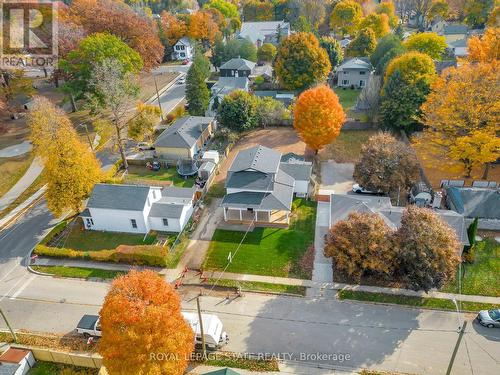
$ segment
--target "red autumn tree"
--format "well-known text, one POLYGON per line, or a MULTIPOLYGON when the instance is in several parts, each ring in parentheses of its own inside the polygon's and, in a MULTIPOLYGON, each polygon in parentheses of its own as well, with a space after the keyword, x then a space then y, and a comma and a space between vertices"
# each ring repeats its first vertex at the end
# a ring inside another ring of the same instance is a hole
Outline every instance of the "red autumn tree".
POLYGON ((317 152, 326 145, 330 143, 339 135, 341 127, 345 121, 346 116, 337 96, 331 89, 326 86, 319 86, 314 88, 304 91, 299 97, 294 107, 294 127, 300 137, 309 147, 317 152))
POLYGON ((161 22, 160 20, 162 32, 168 42, 171 47, 181 38, 185 36, 187 32, 187 28, 185 22, 179 19, 173 15, 166 11, 161 12, 161 22))
POLYGON ((180 308, 180 299, 176 291, 155 272, 148 270, 139 272, 134 270, 129 273, 114 280, 106 297, 100 313, 102 332, 102 338, 99 343, 99 351, 103 358, 103 362, 110 374, 163 374, 180 375, 184 373, 194 346, 194 334, 188 323, 183 318, 180 308))
POLYGON ((65 11, 64 18, 68 18, 74 23, 83 27, 88 34, 106 32, 116 35, 132 48, 140 54, 146 69, 149 69, 159 65, 163 58, 164 48, 159 38, 158 34, 157 25, 150 19, 145 16, 137 14, 133 9, 124 3, 110 0, 74 0, 69 8, 65 11))

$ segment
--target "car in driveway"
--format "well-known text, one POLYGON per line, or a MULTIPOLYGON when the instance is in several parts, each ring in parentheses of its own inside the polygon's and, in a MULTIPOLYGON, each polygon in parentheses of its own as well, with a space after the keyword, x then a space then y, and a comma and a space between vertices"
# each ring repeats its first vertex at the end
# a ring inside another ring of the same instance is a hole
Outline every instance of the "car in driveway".
POLYGON ((500 328, 500 309, 492 309, 490 310, 484 310, 480 311, 477 317, 478 322, 482 325, 489 328, 500 328))
POLYGON ((383 194, 381 191, 373 191, 366 189, 359 184, 355 183, 354 185, 353 183, 352 190, 353 192, 359 194, 374 194, 372 195, 380 194, 378 195, 383 194))

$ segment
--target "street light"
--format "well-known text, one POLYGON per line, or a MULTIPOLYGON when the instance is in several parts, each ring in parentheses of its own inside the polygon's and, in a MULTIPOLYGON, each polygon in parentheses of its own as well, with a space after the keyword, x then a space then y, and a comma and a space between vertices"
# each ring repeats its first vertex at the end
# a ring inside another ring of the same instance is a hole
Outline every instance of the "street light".
POLYGON ((462 326, 462 321, 460 313, 460 310, 456 299, 454 297, 452 300, 456 308, 457 314, 457 320, 459 325, 458 328, 458 333, 461 330, 462 326))

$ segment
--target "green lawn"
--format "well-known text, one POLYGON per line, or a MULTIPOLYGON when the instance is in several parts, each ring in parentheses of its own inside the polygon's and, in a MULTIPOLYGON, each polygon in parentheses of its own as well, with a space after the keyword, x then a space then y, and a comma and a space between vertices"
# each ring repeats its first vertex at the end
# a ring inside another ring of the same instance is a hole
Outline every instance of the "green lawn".
POLYGON ((67 248, 83 251, 95 251, 109 249, 114 249, 120 245, 149 245, 155 243, 156 235, 148 235, 143 242, 144 235, 140 234, 120 233, 110 232, 90 231, 84 230, 78 225, 74 225, 71 231, 56 241, 58 242, 52 245, 56 247, 67 248))
POLYGON ((378 132, 374 130, 342 130, 337 138, 331 143, 322 149, 319 154, 321 160, 330 160, 332 159, 339 163, 343 163, 350 162, 354 163, 358 161, 361 155, 361 146, 373 135, 374 135, 378 132))
POLYGON ((56 266, 33 266, 32 268, 37 271, 54 275, 60 277, 70 277, 87 279, 91 278, 112 279, 118 276, 125 274, 126 272, 121 271, 117 271, 97 269, 76 267, 56 266))
MULTIPOLYGON (((447 299, 431 298, 417 297, 411 296, 393 295, 381 293, 375 293, 347 290, 341 290, 338 294, 339 299, 344 300, 351 300, 364 301, 378 303, 404 305, 419 308, 439 309, 450 310, 457 310, 453 302, 453 301, 447 299)), ((500 307, 500 305, 487 304, 483 303, 467 302, 463 301, 458 303, 462 310, 475 312, 480 310, 496 308, 500 307)))
MULTIPOLYGON (((227 270, 228 272, 266 275, 284 277, 305 277, 299 268, 298 263, 309 245, 313 242, 314 237, 316 210, 316 202, 296 198, 293 203, 291 223, 289 229, 269 228, 256 228, 248 234, 227 270)), ((204 265, 204 269, 222 270, 226 265, 229 252, 234 255, 238 245, 244 236, 244 232, 223 230, 217 229, 212 239, 204 265)))
POLYGON ((37 361, 34 367, 28 371, 28 375, 96 375, 99 373, 99 369, 95 369, 80 367, 69 365, 57 363, 37 361))
POLYGON ((334 88, 334 92, 336 93, 345 112, 348 112, 356 103, 357 98, 362 90, 358 89, 349 89, 351 88, 344 89, 337 87, 338 88, 334 88))
MULTIPOLYGON (((222 279, 217 282, 218 286, 232 287, 236 288, 241 287, 242 291, 252 291, 265 292, 282 293, 295 294, 305 296, 307 288, 302 286, 289 285, 268 283, 264 282, 259 282, 243 281, 226 279, 222 279)), ((208 279, 208 284, 215 284, 216 279, 208 279)))
MULTIPOLYGON (((488 238, 476 244, 475 261, 473 264, 463 264, 462 279, 462 288, 461 292, 464 294, 491 296, 500 296, 500 244, 493 239, 488 238)), ((454 293, 458 293, 458 277, 457 277, 442 288, 441 291, 454 293)))
POLYGON ((195 182, 195 178, 189 178, 185 179, 179 176, 175 167, 171 167, 167 169, 163 168, 158 171, 152 171, 148 169, 144 166, 129 166, 129 170, 127 174, 124 179, 124 183, 131 182, 137 182, 143 180, 166 181, 172 181, 174 186, 183 187, 192 187, 195 182))

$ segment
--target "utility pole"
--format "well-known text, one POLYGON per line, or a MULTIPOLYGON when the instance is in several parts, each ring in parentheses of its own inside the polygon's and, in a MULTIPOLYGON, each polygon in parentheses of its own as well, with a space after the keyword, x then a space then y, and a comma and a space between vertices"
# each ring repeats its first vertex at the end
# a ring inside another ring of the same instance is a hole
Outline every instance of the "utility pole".
POLYGON ((91 141, 89 133, 87 124, 86 123, 82 123, 82 124, 78 125, 82 127, 85 129, 87 139, 89 143, 91 149, 94 153, 94 149, 92 141, 91 141))
POLYGON ((197 307, 198 315, 200 330, 202 345, 202 356, 204 360, 207 358, 206 354, 206 350, 204 332, 202 319, 202 315, 201 311, 199 297, 200 297, 199 295, 196 299, 197 303, 197 307))
POLYGON ((17 343, 17 336, 11 326, 6 317, 6 316, 1 308, 0 309, 0 313, 2 316, 6 324, 9 329, 14 341, 14 343, 17 343))
POLYGON ((162 121, 164 120, 162 107, 161 104, 160 99, 159 92, 156 79, 156 76, 153 75, 156 91, 158 104, 160 111, 160 116, 162 121))

